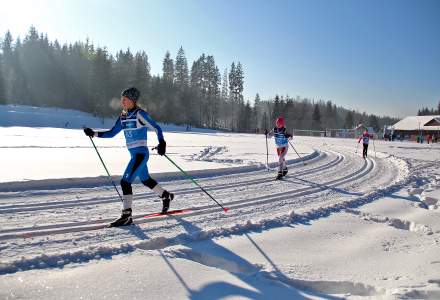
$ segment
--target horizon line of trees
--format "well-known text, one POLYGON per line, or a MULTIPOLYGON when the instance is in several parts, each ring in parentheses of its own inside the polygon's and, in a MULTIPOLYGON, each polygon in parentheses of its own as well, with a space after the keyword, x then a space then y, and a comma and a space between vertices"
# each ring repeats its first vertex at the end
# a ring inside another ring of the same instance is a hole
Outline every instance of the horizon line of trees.
POLYGON ((440 115, 440 99, 437 106, 437 109, 433 108, 429 109, 428 107, 425 107, 421 109, 419 109, 417 114, 418 116, 429 115, 440 115))
POLYGON ((232 62, 230 68, 225 68, 222 76, 213 56, 204 54, 193 62, 190 68, 182 46, 178 51, 174 60, 168 50, 162 60, 162 75, 151 75, 148 55, 143 51, 132 53, 129 48, 125 51, 119 50, 114 57, 105 47, 97 47, 89 40, 62 45, 56 40, 51 42, 46 34, 39 33, 32 25, 23 41, 18 37, 14 40, 9 30, 1 42, 0 65, 0 105, 9 103, 38 106, 49 106, 81 110, 102 117, 116 116, 120 112, 119 97, 121 90, 130 86, 136 86, 141 92, 140 102, 157 121, 242 132, 262 132, 267 128, 273 127, 273 121, 279 116, 285 117, 288 128, 321 130, 325 129, 352 128, 360 123, 378 130, 384 126, 396 123, 397 119, 384 116, 369 115, 340 107, 330 101, 276 95, 273 99, 262 100, 257 92, 253 105, 243 97, 244 85, 244 71, 240 62, 232 62))

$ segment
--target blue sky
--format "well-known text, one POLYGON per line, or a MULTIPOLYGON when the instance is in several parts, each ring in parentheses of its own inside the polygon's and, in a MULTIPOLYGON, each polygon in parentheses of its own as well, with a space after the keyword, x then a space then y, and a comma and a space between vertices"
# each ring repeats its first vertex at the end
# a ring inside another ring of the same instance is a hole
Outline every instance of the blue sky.
POLYGON ((0 1, 0 35, 10 30, 14 37, 24 36, 32 24, 41 32, 48 33, 50 40, 57 39, 61 42, 72 42, 89 38, 97 45, 106 46, 111 53, 130 47, 131 51, 145 50, 148 55, 153 75, 161 73, 162 59, 168 49, 174 58, 179 47, 183 46, 190 64, 203 53, 213 55, 221 72, 233 62, 239 61, 244 65, 245 79, 245 99, 253 100, 257 91, 263 99, 273 98, 275 94, 330 100, 344 107, 381 115, 402 116, 414 114, 423 106, 436 107, 440 97, 440 1, 436 0, 371 0, 367 1, 353 0, 297 0, 264 1, 258 0, 212 1, 169 0, 161 1, 43 0, 31 1, 0 1))

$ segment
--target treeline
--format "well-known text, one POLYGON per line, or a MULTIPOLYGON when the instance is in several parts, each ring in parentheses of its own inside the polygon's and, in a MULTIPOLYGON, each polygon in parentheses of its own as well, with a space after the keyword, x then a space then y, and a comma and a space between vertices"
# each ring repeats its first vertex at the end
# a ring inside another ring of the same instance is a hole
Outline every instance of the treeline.
POLYGON ((311 130, 339 129, 344 128, 351 129, 361 124, 365 127, 372 127, 377 131, 381 130, 384 125, 391 125, 397 122, 398 119, 371 114, 361 113, 354 110, 348 110, 335 104, 330 101, 319 100, 317 101, 305 98, 296 97, 296 98, 276 96, 273 101, 260 101, 258 94, 255 100, 255 106, 261 121, 259 128, 273 128, 273 121, 278 116, 284 116, 286 119, 286 125, 289 129, 293 128, 298 129, 311 130))
POLYGON ((261 132, 273 126, 273 120, 280 115, 284 116, 290 128, 322 130, 328 128, 351 128, 360 123, 379 129, 385 124, 392 124, 398 120, 348 110, 338 107, 330 101, 316 101, 298 97, 294 99, 288 96, 262 100, 257 93, 253 105, 243 97, 244 85, 244 71, 240 62, 234 62, 221 73, 212 55, 203 54, 189 66, 183 47, 179 49, 175 58, 168 52, 164 55, 161 75, 151 75, 148 55, 143 51, 132 53, 130 49, 118 51, 114 57, 103 47, 95 47, 91 41, 79 42, 61 45, 57 40, 50 41, 47 35, 39 33, 35 27, 31 27, 23 40, 18 37, 14 40, 10 32, 6 33, 1 43, 0 64, 0 104, 8 103, 76 109, 88 112, 104 117, 117 115, 119 111, 119 95, 121 90, 130 86, 136 86, 142 93, 140 103, 158 121, 244 132, 261 132))
POLYGON ((421 109, 419 109, 417 114, 418 116, 429 115, 440 115, 440 100, 438 103, 437 109, 433 108, 430 109, 426 107, 421 109))
POLYGON ((143 51, 133 53, 128 49, 117 52, 116 56, 111 55, 104 47, 95 47, 91 41, 60 45, 58 41, 51 42, 46 35, 39 34, 35 27, 31 27, 23 41, 19 37, 14 41, 10 32, 6 33, 1 44, 0 85, 0 98, 2 102, 40 106, 50 106, 75 109, 93 113, 100 116, 112 116, 120 111, 118 103, 121 90, 130 86, 136 86, 141 92, 140 104, 146 107, 155 118, 161 121, 207 127, 216 127, 237 128, 240 106, 244 106, 243 101, 244 75, 241 62, 232 63, 229 69, 224 71, 223 84, 220 72, 212 55, 202 54, 189 68, 184 50, 180 48, 174 60, 168 51, 163 60, 163 75, 152 76, 147 54, 143 51))

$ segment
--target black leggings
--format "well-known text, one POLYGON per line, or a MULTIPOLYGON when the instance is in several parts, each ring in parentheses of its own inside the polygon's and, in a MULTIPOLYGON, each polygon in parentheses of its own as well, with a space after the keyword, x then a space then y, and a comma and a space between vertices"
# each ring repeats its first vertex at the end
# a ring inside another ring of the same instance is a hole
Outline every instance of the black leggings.
POLYGON ((368 145, 369 144, 363 144, 363 157, 367 157, 368 145))

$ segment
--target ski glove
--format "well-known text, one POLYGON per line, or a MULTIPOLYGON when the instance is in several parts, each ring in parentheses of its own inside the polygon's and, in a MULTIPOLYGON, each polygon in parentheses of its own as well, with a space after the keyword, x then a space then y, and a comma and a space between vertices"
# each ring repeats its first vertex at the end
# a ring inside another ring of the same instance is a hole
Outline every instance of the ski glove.
POLYGON ((288 133, 285 134, 286 138, 291 139, 292 139, 293 135, 288 133))
POLYGON ((90 128, 84 128, 84 132, 87 136, 92 137, 96 136, 95 135, 95 132, 90 128))
POLYGON ((162 156, 165 155, 166 151, 166 142, 164 140, 160 140, 158 146, 157 145, 157 150, 158 154, 162 156))

